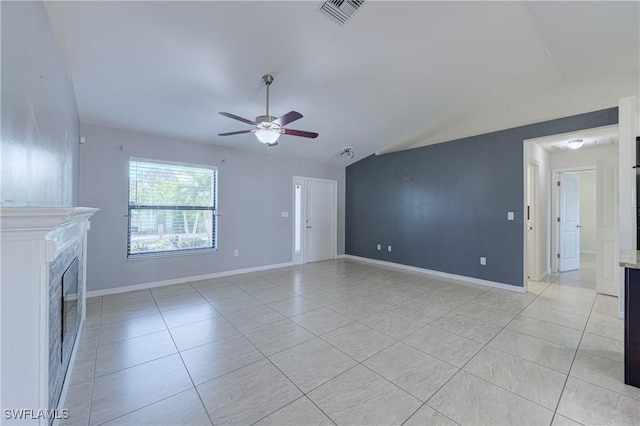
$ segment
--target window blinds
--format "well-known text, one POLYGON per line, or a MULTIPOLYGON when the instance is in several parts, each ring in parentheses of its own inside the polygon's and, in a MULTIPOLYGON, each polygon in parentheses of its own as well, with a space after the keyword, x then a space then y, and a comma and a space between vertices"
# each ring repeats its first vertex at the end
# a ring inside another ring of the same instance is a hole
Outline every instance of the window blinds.
POLYGON ((201 166, 168 163, 131 159, 129 163, 128 244, 128 256, 144 254, 187 250, 208 249, 215 248, 216 232, 217 169, 201 166))

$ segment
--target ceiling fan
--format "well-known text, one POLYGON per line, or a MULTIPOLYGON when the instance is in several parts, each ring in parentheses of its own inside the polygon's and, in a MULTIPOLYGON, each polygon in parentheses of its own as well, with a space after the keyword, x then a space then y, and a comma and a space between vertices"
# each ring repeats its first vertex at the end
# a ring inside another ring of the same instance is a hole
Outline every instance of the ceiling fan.
POLYGON ((266 114, 256 117, 255 121, 249 120, 227 112, 219 112, 220 115, 240 121, 255 126, 254 129, 224 133, 219 134, 219 136, 226 136, 249 133, 254 133, 260 142, 270 147, 278 144, 278 140, 281 134, 311 138, 316 138, 318 133, 289 129, 282 127, 304 116, 298 112, 292 111, 280 117, 269 116, 269 88, 273 81, 273 76, 269 75, 264 75, 261 80, 266 86, 266 114))

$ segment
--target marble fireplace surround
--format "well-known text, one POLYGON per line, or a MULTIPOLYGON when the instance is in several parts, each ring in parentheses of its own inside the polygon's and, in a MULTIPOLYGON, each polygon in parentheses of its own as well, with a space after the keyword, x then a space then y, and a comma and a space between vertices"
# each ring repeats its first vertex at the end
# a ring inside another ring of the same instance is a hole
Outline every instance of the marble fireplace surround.
MULTIPOLYGON (((37 411, 55 409, 72 365, 67 370, 60 360, 60 291, 61 276, 74 258, 78 256, 79 264, 78 283, 79 331, 85 314, 87 241, 87 232, 90 226, 89 219, 98 209, 85 207, 0 207, 0 375, 2 379, 0 390, 0 407, 3 411, 21 409, 37 411)), ((0 424, 50 424, 50 419, 28 416, 21 420, 0 418, 0 424)))

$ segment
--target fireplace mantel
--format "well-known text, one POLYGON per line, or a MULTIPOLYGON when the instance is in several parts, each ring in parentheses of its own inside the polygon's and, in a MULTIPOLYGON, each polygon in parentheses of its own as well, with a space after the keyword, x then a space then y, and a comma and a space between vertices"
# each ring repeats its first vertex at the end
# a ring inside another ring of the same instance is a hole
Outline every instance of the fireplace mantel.
POLYGON ((42 232, 47 233, 55 228, 63 225, 81 220, 89 219, 98 209, 86 207, 0 207, 0 232, 5 233, 36 232, 42 232))
POLYGON ((37 416, 38 410, 50 410, 58 407, 51 406, 51 400, 57 400, 57 395, 50 395, 50 373, 49 369, 50 341, 49 331, 50 327, 50 277, 52 265, 70 250, 79 250, 81 258, 85 260, 79 272, 82 276, 83 287, 78 296, 83 308, 80 314, 84 317, 84 300, 86 293, 86 240, 90 217, 98 210, 90 207, 0 207, 0 375, 2 379, 0 391, 0 406, 2 410, 1 424, 30 424, 49 425, 49 419, 37 416), (5 410, 21 410, 33 410, 33 414, 22 420, 5 419, 5 410))

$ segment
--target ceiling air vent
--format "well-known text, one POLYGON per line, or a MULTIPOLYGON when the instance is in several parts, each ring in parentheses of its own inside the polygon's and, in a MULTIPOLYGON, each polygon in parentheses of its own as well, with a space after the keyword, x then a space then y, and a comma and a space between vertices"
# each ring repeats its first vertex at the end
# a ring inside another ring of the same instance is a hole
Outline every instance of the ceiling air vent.
POLYGON ((355 12, 364 4, 365 0, 326 0, 319 9, 332 20, 340 25, 345 25, 355 12))

